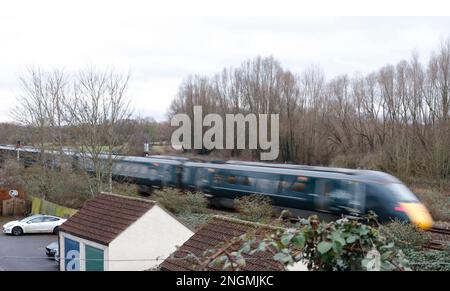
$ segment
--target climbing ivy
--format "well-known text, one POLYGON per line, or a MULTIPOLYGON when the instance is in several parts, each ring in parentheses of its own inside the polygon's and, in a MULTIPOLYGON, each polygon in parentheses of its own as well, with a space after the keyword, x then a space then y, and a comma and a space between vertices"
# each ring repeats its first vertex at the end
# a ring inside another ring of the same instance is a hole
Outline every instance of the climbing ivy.
POLYGON ((245 258, 258 252, 270 251, 274 254, 273 258, 287 268, 297 262, 305 263, 309 270, 320 271, 374 270, 410 270, 408 263, 402 251, 395 247, 394 243, 380 234, 378 228, 366 223, 373 220, 375 216, 371 215, 358 220, 344 218, 330 223, 321 222, 316 216, 301 220, 287 229, 276 228, 262 232, 257 230, 248 233, 236 239, 235 243, 228 245, 239 245, 236 251, 229 251, 223 250, 220 256, 209 261, 216 266, 221 266, 225 270, 229 269, 238 270, 247 264, 245 258))

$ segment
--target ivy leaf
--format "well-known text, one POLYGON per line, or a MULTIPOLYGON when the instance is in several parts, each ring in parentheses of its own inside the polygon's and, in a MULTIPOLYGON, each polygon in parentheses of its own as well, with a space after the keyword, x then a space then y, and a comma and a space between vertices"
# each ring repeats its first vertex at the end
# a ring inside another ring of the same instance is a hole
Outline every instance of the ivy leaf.
POLYGON ((288 246, 294 236, 294 234, 286 234, 288 235, 284 235, 281 239, 281 243, 285 246, 288 246))
POLYGON ((341 253, 343 249, 343 245, 340 242, 336 241, 333 244, 333 249, 335 253, 341 253))
POLYGON ((227 256, 222 256, 220 257, 213 262, 213 264, 217 267, 218 267, 228 260, 227 256))
POLYGON ((237 264, 242 267, 245 266, 246 262, 244 258, 243 257, 239 257, 236 261, 237 264))
POLYGON ((247 243, 247 244, 244 245, 241 250, 242 253, 247 254, 251 251, 251 245, 247 243))
POLYGON ((369 230, 365 227, 361 227, 359 231, 359 234, 362 236, 364 236, 368 234, 369 232, 369 230))
POLYGON ((318 252, 322 254, 324 254, 328 252, 333 246, 333 243, 329 242, 320 242, 317 247, 318 252))
POLYGON ((337 237, 333 238, 334 242, 336 242, 340 244, 342 246, 343 246, 347 243, 346 242, 342 237, 337 237))
POLYGON ((283 253, 278 253, 272 258, 275 260, 280 262, 284 264, 291 261, 292 260, 291 256, 283 253))
POLYGON ((262 241, 264 242, 260 242, 257 248, 253 250, 248 254, 253 255, 256 253, 261 252, 265 252, 267 248, 266 246, 266 242, 262 241))
POLYGON ((231 269, 232 265, 230 261, 228 261, 224 264, 223 269, 223 270, 227 270, 231 269))
POLYGON ((355 242, 358 238, 358 236, 354 235, 351 234, 351 236, 350 234, 346 241, 350 244, 355 242))
POLYGON ((302 233, 300 233, 292 239, 292 244, 293 242, 294 246, 301 249, 304 248, 306 240, 304 234, 302 233))

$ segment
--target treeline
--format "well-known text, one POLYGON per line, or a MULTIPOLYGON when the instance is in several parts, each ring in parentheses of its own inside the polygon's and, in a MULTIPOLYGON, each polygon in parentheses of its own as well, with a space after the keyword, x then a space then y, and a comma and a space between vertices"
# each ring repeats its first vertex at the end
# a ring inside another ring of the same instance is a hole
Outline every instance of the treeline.
MULTIPOLYGON (((93 195, 102 191, 112 191, 112 165, 118 154, 125 154, 142 155, 144 142, 159 141, 160 135, 165 132, 164 126, 151 119, 136 118, 130 105, 130 99, 127 93, 129 76, 113 70, 101 70, 91 67, 83 70, 68 73, 58 69, 46 70, 39 68, 31 68, 20 79, 22 90, 17 99, 17 106, 12 113, 16 120, 15 124, 1 124, 0 143, 14 143, 20 140, 22 145, 30 145, 41 150, 39 167, 42 178, 40 192, 45 196, 46 190, 52 183, 49 178, 55 169, 48 167, 49 150, 59 152, 59 160, 64 161, 66 157, 65 151, 69 149, 81 153, 86 166, 92 167, 94 172, 93 179, 88 179, 90 191, 93 195), (107 159, 102 158, 106 155, 107 159)), ((70 170, 71 166, 70 161, 66 163, 60 163, 61 167, 58 171, 70 170)))
MULTIPOLYGON (((124 155, 134 155, 138 156, 143 154, 144 147, 144 143, 149 142, 166 142, 170 141, 170 125, 166 122, 159 122, 150 117, 143 118, 139 117, 134 117, 131 119, 120 121, 114 131, 119 135, 129 137, 124 141, 125 145, 117 149, 117 153, 124 155)), ((44 149, 58 149, 57 143, 61 142, 65 147, 72 147, 75 143, 77 129, 75 127, 66 125, 62 126, 61 135, 57 135, 55 129, 51 127, 39 128, 32 126, 26 126, 16 123, 0 123, 0 144, 15 145, 19 140, 22 146, 31 146, 39 148, 41 137, 40 133, 43 131, 46 133, 44 149)), ((108 142, 105 140, 100 140, 99 145, 104 145, 108 142)))
MULTIPOLYGON (((183 113, 193 115, 192 109, 194 105, 203 105, 203 114, 212 113, 224 114, 229 113, 255 113, 280 114, 280 152, 279 161, 319 165, 333 165, 378 169, 395 173, 401 177, 420 176, 446 180, 450 177, 450 39, 433 52, 427 63, 421 63, 416 53, 395 65, 387 65, 367 75, 342 75, 328 81, 319 67, 313 67, 297 74, 284 68, 273 57, 249 59, 236 68, 226 68, 221 72, 211 77, 194 75, 190 77, 181 84, 176 98, 171 105, 170 114, 183 113)), ((231 151, 229 155, 254 159, 258 158, 257 152, 231 151)))

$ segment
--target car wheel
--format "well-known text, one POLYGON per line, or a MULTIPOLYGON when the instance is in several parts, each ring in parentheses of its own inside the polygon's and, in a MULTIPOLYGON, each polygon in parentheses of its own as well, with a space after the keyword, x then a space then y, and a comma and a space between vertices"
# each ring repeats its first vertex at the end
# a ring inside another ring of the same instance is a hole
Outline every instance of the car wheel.
POLYGON ((21 227, 14 227, 12 230, 12 234, 15 236, 19 236, 23 234, 23 231, 21 227))
POLYGON ((59 232, 59 227, 58 226, 53 229, 53 234, 57 235, 59 232))

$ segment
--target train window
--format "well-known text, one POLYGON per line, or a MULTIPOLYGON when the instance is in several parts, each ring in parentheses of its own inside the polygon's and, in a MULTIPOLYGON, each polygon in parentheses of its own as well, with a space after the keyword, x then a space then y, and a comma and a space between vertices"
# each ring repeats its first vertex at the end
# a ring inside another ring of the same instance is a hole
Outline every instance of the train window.
POLYGON ((135 173, 140 173, 141 169, 141 166, 139 165, 134 165, 132 170, 134 174, 135 173))
POLYGON ((260 178, 262 179, 257 179, 257 184, 259 189, 266 191, 271 191, 274 189, 276 189, 278 181, 270 179, 266 179, 260 178))
POLYGON ((156 178, 158 174, 157 170, 155 169, 151 169, 150 171, 150 175, 152 178, 156 178))
POLYGON ((355 188, 355 183, 351 181, 339 180, 329 180, 325 185, 325 189, 324 194, 331 199, 343 201, 348 201, 352 199, 353 198, 353 194, 355 191, 354 186, 355 188))
POLYGON ((141 166, 140 169, 140 174, 145 175, 146 175, 148 170, 146 166, 141 166))
POLYGON ((208 173, 207 169, 202 168, 197 171, 197 186, 201 186, 207 183, 208 181, 208 173))
POLYGON ((307 177, 297 177, 297 178, 291 187, 291 190, 295 192, 302 192, 302 193, 306 192, 308 185, 308 181, 311 179, 307 177))
POLYGON ((114 164, 113 169, 114 172, 118 172, 122 170, 122 165, 120 164, 114 164))
POLYGON ((166 165, 162 167, 164 168, 163 169, 161 175, 162 173, 162 179, 165 181, 169 181, 171 178, 171 167, 170 165, 166 165))
POLYGON ((236 184, 237 180, 236 176, 232 175, 231 175, 227 177, 227 183, 230 184, 236 184))
POLYGON ((246 186, 252 186, 254 183, 254 179, 250 177, 244 176, 242 176, 240 182, 241 180, 240 184, 246 186))
POLYGON ((324 180, 323 190, 324 200, 329 207, 339 209, 342 211, 349 213, 356 213, 364 211, 365 203, 365 198, 363 186, 357 182, 345 180, 324 180))
POLYGON ((418 200, 416 196, 404 185, 399 183, 391 183, 393 184, 388 184, 388 186, 389 190, 393 193, 398 200, 398 201, 407 202, 417 202, 418 200))
POLYGON ((292 189, 293 191, 300 192, 304 192, 306 188, 306 184, 305 182, 297 181, 293 184, 292 189))
POLYGON ((223 183, 224 179, 224 176, 220 174, 216 174, 214 177, 214 183, 219 184, 223 183))
POLYGON ((278 188, 280 192, 281 192, 289 188, 290 184, 288 181, 282 179, 282 180, 279 181, 278 188))

